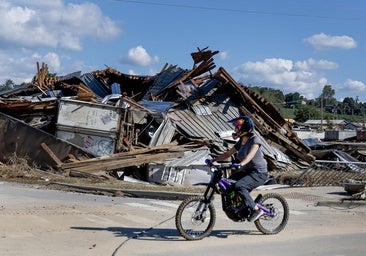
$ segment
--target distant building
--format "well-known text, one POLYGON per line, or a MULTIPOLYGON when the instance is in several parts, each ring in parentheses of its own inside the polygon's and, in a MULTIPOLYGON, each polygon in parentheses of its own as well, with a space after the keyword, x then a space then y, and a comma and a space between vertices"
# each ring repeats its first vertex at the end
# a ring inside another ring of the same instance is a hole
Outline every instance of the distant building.
POLYGON ((344 130, 348 122, 342 119, 340 120, 308 120, 303 124, 306 126, 312 128, 310 129, 321 130, 331 129, 334 130, 344 130))
POLYGON ((353 128, 351 127, 355 127, 353 129, 357 130, 366 130, 366 123, 358 123, 354 122, 350 124, 349 128, 346 129, 351 129, 353 128))

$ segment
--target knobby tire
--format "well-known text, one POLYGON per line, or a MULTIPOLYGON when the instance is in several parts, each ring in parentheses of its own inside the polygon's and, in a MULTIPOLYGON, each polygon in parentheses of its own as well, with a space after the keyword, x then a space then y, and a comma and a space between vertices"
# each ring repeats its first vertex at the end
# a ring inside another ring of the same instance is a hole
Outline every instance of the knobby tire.
POLYGON ((198 240, 202 239, 206 237, 211 233, 214 226, 215 225, 216 215, 215 209, 212 202, 208 204, 203 202, 206 200, 201 196, 190 196, 183 200, 179 206, 176 213, 175 220, 175 224, 177 229, 181 236, 188 240, 198 240), (202 211, 205 205, 208 207, 202 219, 202 211), (198 206, 201 205, 201 207, 198 206))
POLYGON ((285 198, 279 194, 273 193, 269 193, 264 195, 258 203, 268 207, 272 207, 278 215, 272 218, 267 216, 263 216, 254 222, 257 229, 263 234, 268 235, 276 234, 283 230, 287 224, 289 217, 289 207, 287 202, 285 198))

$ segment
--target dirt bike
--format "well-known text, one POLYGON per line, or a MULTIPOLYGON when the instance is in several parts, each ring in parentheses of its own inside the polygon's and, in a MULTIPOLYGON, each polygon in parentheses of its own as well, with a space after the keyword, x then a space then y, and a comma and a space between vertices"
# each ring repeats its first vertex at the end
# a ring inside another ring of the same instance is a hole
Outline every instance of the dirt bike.
MULTIPOLYGON (((206 185, 205 193, 201 196, 197 195, 190 196, 183 200, 176 211, 175 220, 176 227, 181 236, 188 240, 199 240, 209 236, 213 229, 216 219, 216 212, 213 204, 214 198, 214 194, 217 193, 221 195, 222 207, 228 218, 235 222, 242 222, 247 220, 250 214, 250 209, 244 203, 240 197, 233 188, 236 181, 225 177, 224 176, 226 170, 231 168, 226 165, 215 165, 209 162, 208 165, 212 173, 211 179, 209 183, 199 183, 194 185, 206 185)), ((271 192, 263 195, 259 194, 254 201, 264 214, 258 219, 254 221, 255 227, 264 235, 277 234, 285 228, 289 218, 289 207, 287 202, 284 197, 279 194, 271 192)))

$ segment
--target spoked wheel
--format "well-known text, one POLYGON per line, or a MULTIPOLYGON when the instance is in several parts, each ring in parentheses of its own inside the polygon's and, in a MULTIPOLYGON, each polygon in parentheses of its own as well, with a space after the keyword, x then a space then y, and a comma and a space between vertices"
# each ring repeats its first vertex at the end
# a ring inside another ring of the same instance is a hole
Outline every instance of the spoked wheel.
POLYGON ((197 196, 192 196, 187 198, 182 202, 178 208, 176 213, 175 220, 176 227, 179 233, 187 240, 199 240, 204 238, 208 236, 211 232, 214 226, 216 217, 216 213, 214 207, 212 203, 205 203, 203 197, 197 196))
POLYGON ((263 196, 258 203, 264 206, 272 212, 273 216, 265 215, 261 216, 259 219, 254 222, 258 230, 264 234, 268 235, 272 234, 276 234, 284 229, 288 221, 289 217, 289 207, 287 202, 285 198, 279 194, 273 193, 268 193, 263 196))

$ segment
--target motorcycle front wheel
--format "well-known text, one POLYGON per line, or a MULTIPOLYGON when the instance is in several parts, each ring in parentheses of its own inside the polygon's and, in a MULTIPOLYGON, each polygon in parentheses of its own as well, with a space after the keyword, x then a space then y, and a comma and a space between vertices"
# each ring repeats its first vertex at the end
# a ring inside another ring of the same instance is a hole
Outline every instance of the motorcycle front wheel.
POLYGON ((188 240, 199 240, 204 238, 208 236, 211 232, 215 224, 216 214, 215 209, 212 203, 213 202, 207 203, 203 197, 199 196, 191 196, 184 199, 179 206, 176 213, 175 218, 175 224, 177 229, 181 236, 188 240))

